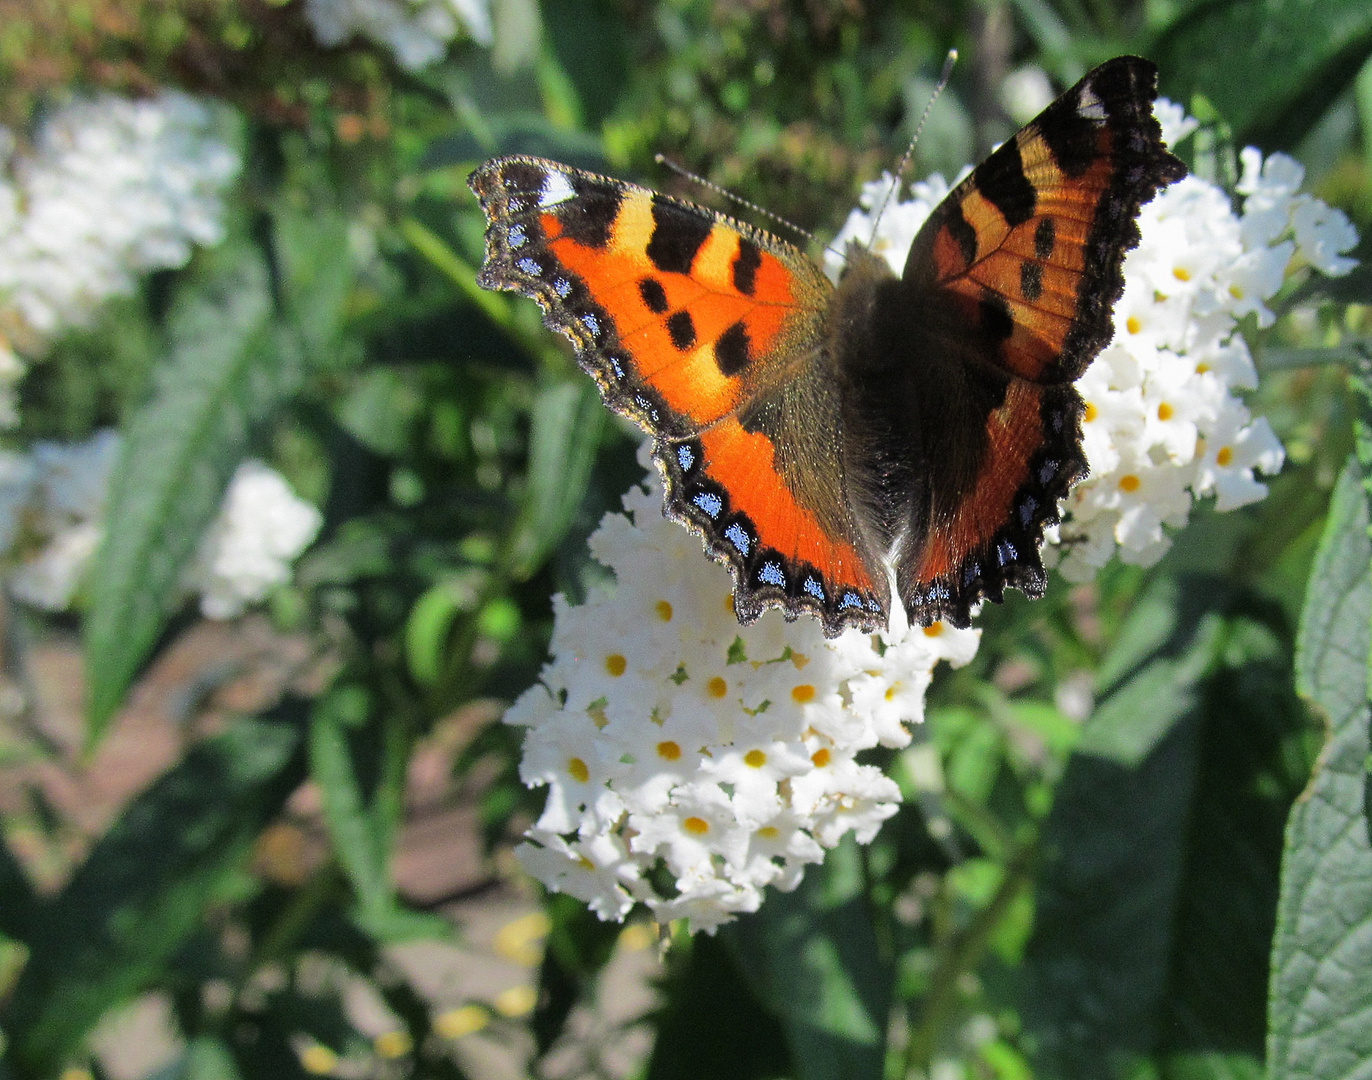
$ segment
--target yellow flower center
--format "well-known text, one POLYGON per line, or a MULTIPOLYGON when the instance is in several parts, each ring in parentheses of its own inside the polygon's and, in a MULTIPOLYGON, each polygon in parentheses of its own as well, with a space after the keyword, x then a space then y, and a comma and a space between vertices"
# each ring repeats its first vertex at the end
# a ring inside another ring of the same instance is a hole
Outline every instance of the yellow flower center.
POLYGON ((1083 417, 1083 422, 1090 423, 1097 419, 1099 412, 1096 406, 1091 402, 1086 402, 1083 417))
POLYGON ((455 1039, 479 1031, 488 1025, 489 1017, 485 1009, 477 1005, 465 1005, 439 1014, 433 1021, 433 1029, 441 1038, 455 1039))
POLYGON ((769 839, 776 838, 779 834, 779 830, 773 826, 765 826, 757 830, 757 835, 764 838, 769 839))
POLYGON ((755 769, 759 769, 766 764, 767 756, 764 752, 759 749, 752 749, 744 757, 744 763, 755 769))
POLYGON ((1178 267, 1173 270, 1173 274, 1176 279, 1183 282, 1190 281, 1192 276, 1189 270, 1183 267, 1178 267))
POLYGON ((393 1030, 377 1036, 374 1041, 374 1048, 378 1055, 385 1059, 396 1059, 409 1053, 412 1048, 413 1044, 408 1032, 401 1030, 393 1030))
POLYGON ((708 833, 710 829, 709 823, 700 817, 694 816, 686 818, 683 822, 683 827, 686 831, 695 835, 704 835, 708 833))
POLYGON ((1119 488, 1128 493, 1132 493, 1138 490, 1141 485, 1141 480, 1137 475, 1131 474, 1126 474, 1119 479, 1119 488))
POLYGON ((923 633, 929 637, 939 637, 944 631, 944 625, 941 620, 932 623, 928 626, 923 628, 923 633))
POLYGON ((532 1012, 537 1002, 538 994, 534 987, 526 984, 512 987, 498 994, 492 1002, 497 1012, 508 1018, 513 1019, 527 1015, 532 1012))
POLYGON ((585 783, 589 781, 590 775, 588 767, 584 760, 578 757, 571 757, 567 764, 567 771, 578 783, 585 783))
POLYGON ((812 754, 811 758, 812 762, 818 769, 827 766, 831 759, 831 753, 829 749, 825 748, 820 748, 812 754))
POLYGON ((1223 467, 1227 467, 1232 463, 1234 455, 1232 447, 1228 446, 1223 446, 1218 451, 1216 457, 1217 464, 1223 467))
POLYGON ((338 1063, 337 1054, 328 1047, 317 1043, 312 1043, 300 1052, 300 1062, 305 1071, 315 1075, 326 1075, 333 1072, 338 1063))
POLYGON ((659 600, 655 606, 655 612, 661 621, 666 622, 670 622, 674 613, 672 604, 665 600, 659 600))
POLYGON ((1171 419, 1174 414, 1174 410, 1168 402, 1163 402, 1158 405, 1157 413, 1159 420, 1165 422, 1171 419))
POLYGON ((604 662, 605 669, 609 675, 616 678, 622 676, 625 672, 627 668, 627 660, 623 655, 615 653, 607 655, 604 662))
POLYGON ((1129 334, 1138 334, 1142 328, 1141 320, 1136 316, 1131 315, 1126 320, 1125 326, 1129 334))
POLYGON ((667 761, 677 761, 682 755, 682 751, 679 745, 673 741, 667 740, 657 744, 656 751, 659 757, 667 761))
POLYGON ((794 687, 791 692, 791 696, 796 703, 803 704, 810 702, 816 697, 816 690, 814 686, 809 684, 801 684, 794 687))
POLYGON ((722 677, 716 676, 711 679, 707 685, 707 691, 710 696, 716 698, 722 698, 726 696, 728 692, 728 684, 722 677))

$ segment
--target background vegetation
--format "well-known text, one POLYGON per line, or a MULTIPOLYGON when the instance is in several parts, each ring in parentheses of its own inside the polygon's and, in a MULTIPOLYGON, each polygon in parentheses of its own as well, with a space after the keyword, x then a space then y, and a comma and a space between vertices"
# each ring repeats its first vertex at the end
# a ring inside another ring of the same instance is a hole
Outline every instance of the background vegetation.
MULTIPOLYGON (((533 152, 702 198, 652 165, 658 151, 805 227, 834 231, 862 182, 896 163, 950 45, 964 57, 919 146, 912 174, 956 170, 1014 130, 998 91, 1013 68, 1037 64, 1061 88, 1103 58, 1134 51, 1159 62, 1163 92, 1209 125, 1209 156, 1192 165, 1232 185, 1232 151, 1250 142, 1300 158, 1312 189, 1372 234, 1372 8, 1363 0, 909 0, 493 0, 493 45, 458 39, 442 62, 411 72, 365 40, 324 50, 291 0, 6 0, 0 3, 0 110, 19 131, 71 92, 179 87, 229 104, 245 164, 224 243, 104 309, 97 327, 62 339, 22 384, 18 445, 118 426, 132 446, 106 551, 84 598, 89 740, 97 744, 142 673, 192 628, 174 586, 235 465, 249 452, 272 460, 326 515, 322 535, 268 609, 278 630, 306 644, 311 672, 273 704, 203 735, 73 863, 45 876, 0 846, 1 1073, 20 1080, 91 1067, 86 1038, 108 1012, 146 991, 164 994, 185 1049, 163 1077, 479 1076, 426 998, 388 959, 395 944, 452 936, 452 924, 396 893, 391 864, 415 750, 454 714, 472 719, 454 779, 476 801, 491 876, 513 875, 506 853, 539 803, 517 780, 518 734, 493 719, 534 677, 546 651, 553 592, 581 595, 589 561, 583 539, 637 476, 634 436, 610 417, 530 303, 476 290, 483 224, 464 179, 494 153, 533 152), (330 853, 305 873, 274 874, 262 846, 305 783, 317 790, 330 853), (334 984, 307 977, 320 958, 372 983, 405 1037, 387 1052, 355 1029, 334 984)), ((1350 1078, 1372 1061, 1372 863, 1365 800, 1372 584, 1363 473, 1372 469, 1372 394, 1351 376, 1367 365, 1372 277, 1363 269, 1318 293, 1285 294, 1278 325, 1252 338, 1264 383, 1254 402, 1286 442, 1290 460, 1267 500, 1239 514, 1198 514, 1162 564, 1146 572, 1115 566, 1087 589, 1055 580, 1045 600, 987 610, 977 661, 934 684, 927 733, 947 780, 941 797, 916 791, 904 757, 888 763, 911 797, 867 851, 844 846, 800 888, 712 938, 675 935, 664 960, 645 1078, 1350 1078), (1097 707, 1083 726, 1063 715, 1060 691, 1073 680, 1091 687, 1097 707)), ((551 896, 535 1008, 520 1020, 530 1075, 543 1075, 575 1004, 591 996, 620 929, 551 896)), ((10 610, 30 642, 73 634, 75 624, 10 610)), ((5 831, 58 828, 32 807, 8 814, 5 831)))

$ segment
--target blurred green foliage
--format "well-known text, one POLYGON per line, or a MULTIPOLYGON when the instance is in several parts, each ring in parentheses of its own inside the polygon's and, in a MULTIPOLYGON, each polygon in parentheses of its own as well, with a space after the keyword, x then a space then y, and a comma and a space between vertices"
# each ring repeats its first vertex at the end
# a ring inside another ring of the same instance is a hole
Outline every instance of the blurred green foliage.
MULTIPOLYGON (((335 995, 310 990, 301 970, 321 953, 372 984, 408 1034, 410 1052, 374 1065, 376 1076, 463 1077, 422 996, 385 962, 388 945, 451 935, 450 925, 399 897, 390 870, 414 748, 456 709, 510 700, 532 681, 546 652, 554 591, 579 596, 593 573, 584 537, 638 475, 632 434, 611 418, 532 304, 476 289, 483 225, 464 178, 494 153, 534 152, 703 198, 652 163, 658 151, 805 227, 833 231, 861 183, 896 163, 950 45, 964 56, 916 151, 913 172, 954 171, 1015 130, 997 90, 1013 67, 1032 62, 1063 86, 1109 55, 1137 51, 1160 62, 1163 93, 1187 104, 1213 136, 1196 169, 1232 181, 1231 149, 1251 140, 1302 159, 1310 186, 1372 234, 1372 8, 1363 0, 911 0, 494 0, 494 46, 459 40, 444 61, 412 74, 363 40, 330 52, 313 43, 298 0, 0 0, 0 104, 13 124, 80 90, 182 87, 232 104, 247 165, 225 244, 106 309, 97 328, 64 338, 24 384, 21 441, 118 425, 127 437, 107 543, 83 616, 94 741, 152 660, 182 632, 174 586, 239 459, 269 456, 327 515, 322 536, 271 610, 331 663, 326 685, 201 742, 130 806, 56 894, 37 891, 11 850, 0 844, 4 1077, 36 1080, 83 1061, 97 1020, 142 991, 168 994, 185 1053, 164 1077, 302 1076, 301 1037, 346 1056, 370 1052, 335 995), (247 855, 305 777, 319 789, 332 856, 302 881, 274 881, 247 855)), ((802 885, 712 938, 672 938, 645 1078, 1310 1078, 1358 1076, 1372 1057, 1364 938, 1372 925, 1366 807, 1367 514, 1353 435, 1367 403, 1345 386, 1344 367, 1367 357, 1372 277, 1364 270, 1330 288, 1315 324, 1282 321, 1260 341, 1261 403, 1291 452, 1268 500, 1239 514, 1201 514, 1156 569, 1112 568, 1093 586, 987 609, 977 660, 934 684, 924 739, 882 759, 908 799, 870 848, 842 847, 802 885), (1084 728, 1063 715, 1054 693, 1073 678, 1094 689, 1097 708, 1084 728), (932 752, 947 781, 938 797, 910 779, 932 752), (1288 826, 1328 734, 1330 755, 1288 826)), ((565 898, 546 898, 551 930, 532 1016, 530 1076, 595 987, 617 934, 565 898)), ((492 722, 458 756, 459 780, 475 790, 493 874, 538 803, 517 778, 518 735, 492 722)))

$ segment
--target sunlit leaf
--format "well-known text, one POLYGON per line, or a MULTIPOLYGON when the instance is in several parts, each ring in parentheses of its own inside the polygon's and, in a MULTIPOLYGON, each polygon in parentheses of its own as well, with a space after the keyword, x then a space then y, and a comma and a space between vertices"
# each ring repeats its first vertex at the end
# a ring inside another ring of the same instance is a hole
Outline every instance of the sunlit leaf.
POLYGON ((1297 678, 1300 691, 1320 709, 1329 724, 1329 738, 1308 791, 1294 808, 1288 821, 1277 928, 1273 948, 1267 1061, 1270 1080, 1338 1080, 1360 1076, 1372 1054, 1372 1001, 1364 974, 1372 967, 1372 845, 1369 841, 1369 739, 1368 656, 1372 633, 1372 545, 1368 536, 1369 516, 1358 467, 1351 459, 1339 480, 1307 593, 1297 652, 1297 678))

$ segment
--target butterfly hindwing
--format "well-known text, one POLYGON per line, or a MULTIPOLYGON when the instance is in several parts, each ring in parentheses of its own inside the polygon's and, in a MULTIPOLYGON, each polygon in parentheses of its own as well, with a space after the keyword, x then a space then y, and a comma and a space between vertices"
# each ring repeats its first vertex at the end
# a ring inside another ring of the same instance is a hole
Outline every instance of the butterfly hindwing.
POLYGON ((713 212, 633 185, 535 158, 513 157, 488 161, 470 179, 488 219, 486 260, 478 280, 483 287, 518 291, 540 303, 548 325, 572 339, 583 367, 596 379, 608 404, 655 436, 654 456, 666 480, 666 513, 696 530, 714 556, 728 563, 735 577, 737 614, 749 622, 768 606, 780 606, 790 618, 805 610, 819 617, 830 634, 851 623, 873 628, 885 614, 885 579, 876 586, 857 537, 840 457, 819 450, 840 444, 839 408, 814 401, 827 387, 815 370, 832 287, 814 262, 773 236, 713 212), (802 464, 796 454, 813 447, 816 453, 802 464))

